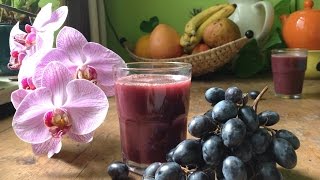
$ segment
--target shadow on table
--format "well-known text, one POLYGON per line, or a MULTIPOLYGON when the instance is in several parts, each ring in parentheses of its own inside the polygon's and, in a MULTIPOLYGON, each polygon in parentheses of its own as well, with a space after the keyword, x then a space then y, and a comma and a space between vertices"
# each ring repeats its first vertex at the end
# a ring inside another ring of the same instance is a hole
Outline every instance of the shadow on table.
MULTIPOLYGON (((86 178, 84 179, 107 178, 108 176, 106 170, 107 166, 112 162, 121 160, 121 154, 120 145, 118 137, 113 135, 114 134, 104 132, 100 133, 97 132, 94 137, 93 141, 88 144, 76 143, 72 142, 62 148, 60 153, 52 157, 54 159, 60 160, 70 165, 77 167, 72 173, 66 172, 62 172, 58 175, 55 174, 55 176, 59 176, 59 178, 86 178)), ((46 174, 50 174, 50 172, 46 174)))
POLYGON ((284 179, 287 180, 285 179, 292 180, 317 180, 317 178, 311 177, 309 177, 305 175, 301 172, 297 170, 293 169, 290 170, 282 168, 278 168, 282 174, 284 179))
POLYGON ((316 92, 312 93, 306 92, 307 93, 303 93, 303 97, 301 98, 306 99, 320 99, 320 92, 314 93, 316 92))

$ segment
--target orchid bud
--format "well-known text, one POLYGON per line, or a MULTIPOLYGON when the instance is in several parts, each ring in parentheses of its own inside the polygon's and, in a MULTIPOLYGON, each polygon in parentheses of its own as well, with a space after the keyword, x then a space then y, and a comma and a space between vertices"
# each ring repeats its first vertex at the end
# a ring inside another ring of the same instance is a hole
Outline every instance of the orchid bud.
POLYGON ((28 24, 26 24, 25 26, 25 30, 28 34, 29 33, 32 31, 32 26, 28 24))
POLYGON ((10 55, 14 58, 18 58, 19 52, 14 50, 10 52, 10 55))
POLYGON ((26 38, 25 42, 28 47, 29 47, 35 44, 36 40, 36 33, 32 32, 30 33, 26 36, 26 38))

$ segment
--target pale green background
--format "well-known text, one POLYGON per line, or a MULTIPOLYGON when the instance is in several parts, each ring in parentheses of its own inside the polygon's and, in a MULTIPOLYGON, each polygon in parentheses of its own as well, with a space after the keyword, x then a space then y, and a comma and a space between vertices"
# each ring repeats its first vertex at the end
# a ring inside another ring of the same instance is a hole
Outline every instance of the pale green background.
MULTIPOLYGON (((125 37, 130 43, 134 44, 139 37, 144 34, 139 29, 140 22, 144 20, 149 20, 149 18, 154 16, 158 16, 160 23, 164 23, 169 25, 176 29, 180 34, 183 32, 184 26, 186 22, 190 19, 190 11, 194 8, 205 8, 219 3, 226 2, 225 0, 106 0, 106 9, 118 35, 121 37, 125 37)), ((120 45, 117 41, 110 28, 109 24, 107 24, 108 49, 109 48, 114 51, 127 61, 129 58, 126 52, 120 45)), ((320 9, 320 0, 314 0, 315 8, 320 9)), ((303 0, 296 0, 299 2, 297 4, 299 8, 303 8, 303 0)), ((274 4, 280 0, 270 0, 274 4)), ((295 1, 292 1, 291 5, 294 6, 295 1)))

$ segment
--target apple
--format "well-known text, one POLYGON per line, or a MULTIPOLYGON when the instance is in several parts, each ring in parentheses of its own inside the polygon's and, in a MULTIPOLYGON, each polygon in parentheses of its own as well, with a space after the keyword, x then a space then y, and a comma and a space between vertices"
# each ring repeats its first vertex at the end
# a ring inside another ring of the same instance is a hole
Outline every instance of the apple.
POLYGON ((203 43, 201 43, 197 44, 194 48, 193 47, 192 54, 194 54, 205 51, 209 50, 210 48, 207 44, 203 43))

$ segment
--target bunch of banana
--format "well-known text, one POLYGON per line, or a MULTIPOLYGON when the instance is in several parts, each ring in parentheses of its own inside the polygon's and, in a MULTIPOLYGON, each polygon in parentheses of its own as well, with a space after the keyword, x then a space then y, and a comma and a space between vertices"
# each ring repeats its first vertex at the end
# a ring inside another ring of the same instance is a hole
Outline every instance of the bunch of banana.
POLYGON ((190 51, 201 41, 204 30, 209 24, 214 22, 222 18, 226 18, 228 17, 235 11, 236 5, 227 3, 229 4, 223 4, 212 6, 202 11, 192 18, 190 20, 186 25, 184 34, 181 36, 180 43, 181 46, 184 47, 185 51, 190 51))

